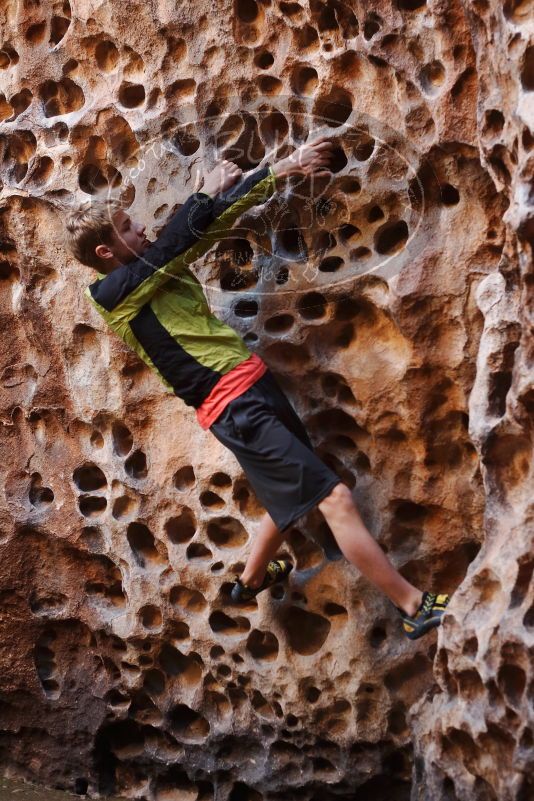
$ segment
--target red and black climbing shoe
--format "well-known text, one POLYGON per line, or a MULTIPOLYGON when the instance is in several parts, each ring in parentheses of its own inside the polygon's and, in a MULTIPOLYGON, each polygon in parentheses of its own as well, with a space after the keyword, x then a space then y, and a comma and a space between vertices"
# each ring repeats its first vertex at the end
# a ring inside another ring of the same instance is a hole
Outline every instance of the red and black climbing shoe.
POLYGON ((405 633, 408 638, 414 640, 419 638, 425 634, 430 630, 440 625, 442 617, 451 598, 446 594, 437 594, 424 591, 422 601, 416 613, 412 616, 407 615, 402 609, 396 607, 400 614, 403 622, 403 628, 405 633))
POLYGON ((285 580, 293 568, 292 563, 287 560, 280 559, 271 561, 268 564, 263 582, 256 588, 249 587, 245 585, 236 576, 236 581, 231 591, 231 600, 235 603, 240 603, 248 601, 253 598, 262 591, 285 580))

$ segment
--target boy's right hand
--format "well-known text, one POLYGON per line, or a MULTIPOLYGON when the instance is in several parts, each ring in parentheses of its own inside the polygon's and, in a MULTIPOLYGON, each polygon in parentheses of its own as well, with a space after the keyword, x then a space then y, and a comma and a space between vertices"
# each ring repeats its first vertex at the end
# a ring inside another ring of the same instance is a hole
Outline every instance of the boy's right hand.
POLYGON ((212 197, 229 188, 237 182, 242 174, 242 169, 235 164, 227 160, 223 159, 218 162, 212 171, 204 174, 204 185, 200 191, 212 197))
POLYGON ((329 165, 335 149, 335 145, 328 136, 323 136, 310 143, 306 143, 297 148, 291 155, 273 164, 273 171, 277 177, 287 177, 293 175, 298 175, 305 176, 314 174, 321 177, 332 175, 329 165))

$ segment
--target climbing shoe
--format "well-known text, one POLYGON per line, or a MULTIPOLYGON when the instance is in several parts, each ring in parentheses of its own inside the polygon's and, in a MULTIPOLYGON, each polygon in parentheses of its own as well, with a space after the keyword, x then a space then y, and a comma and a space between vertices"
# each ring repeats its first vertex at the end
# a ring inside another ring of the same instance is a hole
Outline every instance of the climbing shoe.
POLYGON ((447 594, 435 594, 430 592, 424 591, 422 601, 415 615, 411 616, 407 615, 402 609, 396 607, 402 618, 404 631, 408 638, 414 640, 419 638, 425 634, 430 630, 440 625, 441 619, 445 611, 450 599, 447 594))
POLYGON ((289 574, 293 568, 292 563, 287 560, 280 559, 271 561, 268 564, 263 582, 256 588, 252 588, 245 585, 237 577, 234 585, 231 591, 231 598, 232 602, 237 603, 245 602, 253 598, 260 592, 284 580, 289 574))

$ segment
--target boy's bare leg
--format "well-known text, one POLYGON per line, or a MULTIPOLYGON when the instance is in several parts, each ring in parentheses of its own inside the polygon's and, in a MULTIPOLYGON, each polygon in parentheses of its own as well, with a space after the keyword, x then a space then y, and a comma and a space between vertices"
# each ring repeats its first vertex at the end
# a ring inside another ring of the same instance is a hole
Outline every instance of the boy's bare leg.
POLYGON ((355 565, 363 575, 381 589, 394 604, 402 609, 409 615, 415 614, 422 600, 422 592, 407 581, 392 565, 381 548, 366 528, 352 499, 350 489, 341 482, 332 491, 318 506, 325 518, 340 548, 348 561, 355 565))
MULTIPOLYGON (((407 581, 391 564, 383 551, 367 530, 352 499, 349 488, 341 482, 332 491, 318 506, 325 518, 340 548, 348 561, 355 565, 363 575, 381 589, 392 602, 410 615, 415 614, 422 600, 422 592, 407 581)), ((245 567, 240 579, 243 584, 253 588, 258 587, 263 580, 268 562, 275 556, 285 539, 272 520, 268 513, 265 513, 245 567)))
POLYGON ((268 513, 266 512, 261 521, 259 531, 254 540, 253 546, 240 579, 242 583, 251 588, 256 588, 262 583, 266 570, 268 562, 274 557, 284 541, 285 537, 279 530, 268 513))

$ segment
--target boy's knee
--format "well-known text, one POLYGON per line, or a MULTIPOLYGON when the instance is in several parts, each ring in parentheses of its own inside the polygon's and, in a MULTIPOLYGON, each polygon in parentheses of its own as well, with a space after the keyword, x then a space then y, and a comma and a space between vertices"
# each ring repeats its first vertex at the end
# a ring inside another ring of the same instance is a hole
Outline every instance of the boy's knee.
POLYGON ((339 482, 331 491, 318 505, 318 507, 322 513, 327 513, 332 511, 345 509, 354 506, 351 492, 347 485, 341 482, 339 482))

